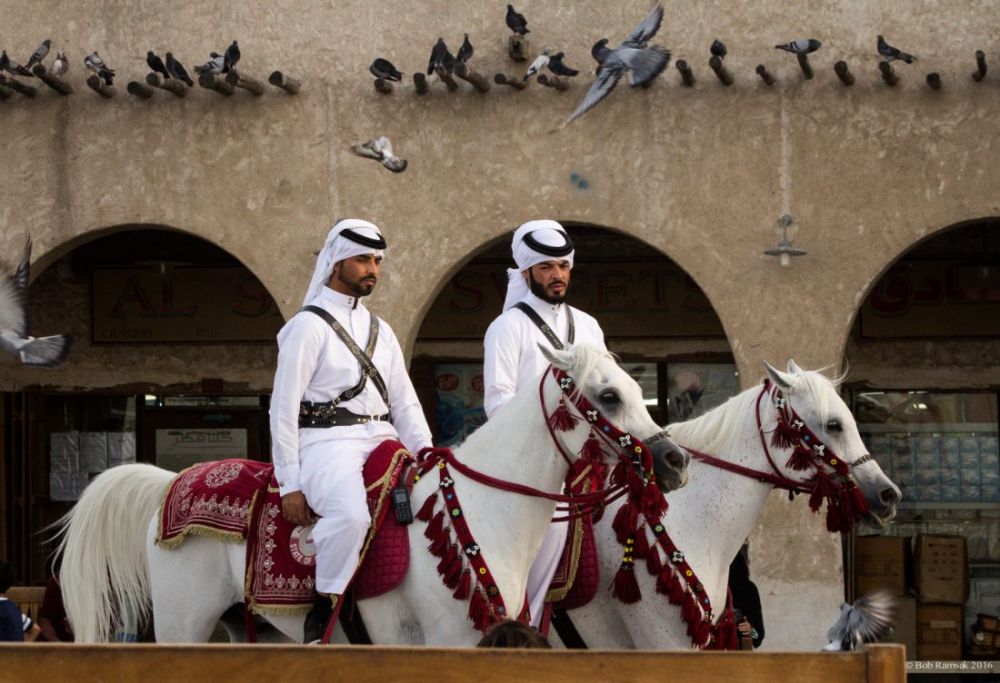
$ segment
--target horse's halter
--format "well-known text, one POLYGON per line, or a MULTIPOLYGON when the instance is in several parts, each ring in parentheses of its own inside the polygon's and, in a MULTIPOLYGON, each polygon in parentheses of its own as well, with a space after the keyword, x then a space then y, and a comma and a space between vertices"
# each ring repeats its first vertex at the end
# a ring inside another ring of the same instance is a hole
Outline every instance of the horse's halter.
POLYGON ((766 379, 756 401, 755 414, 761 446, 774 473, 763 472, 725 461, 710 455, 687 449, 693 458, 733 472, 771 484, 778 488, 789 491, 790 497, 797 493, 810 493, 810 509, 817 511, 825 498, 828 502, 827 526, 830 531, 848 531, 867 510, 867 504, 851 475, 852 469, 873 459, 868 452, 851 463, 844 461, 816 435, 794 409, 778 387, 766 379), (770 452, 761 419, 761 404, 765 396, 769 397, 775 409, 776 424, 770 441, 771 447, 791 449, 791 453, 784 466, 795 471, 813 470, 813 475, 805 480, 796 480, 789 477, 777 466, 770 452))

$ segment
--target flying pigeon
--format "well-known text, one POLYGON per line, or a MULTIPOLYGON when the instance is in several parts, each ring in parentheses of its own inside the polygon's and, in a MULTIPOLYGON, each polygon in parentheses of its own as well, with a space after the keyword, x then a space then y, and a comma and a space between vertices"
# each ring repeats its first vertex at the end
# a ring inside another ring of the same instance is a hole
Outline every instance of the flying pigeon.
POLYGON ((655 36, 662 22, 663 16, 663 7, 659 4, 652 8, 636 29, 632 31, 618 47, 609 50, 599 41, 592 49, 592 54, 599 63, 598 75, 578 107, 563 124, 565 126, 602 101, 615 87, 624 74, 628 71, 630 86, 648 86, 668 65, 671 54, 669 50, 660 46, 647 47, 648 42, 655 36))
POLYGON ((878 35, 877 40, 877 49, 879 54, 886 59, 883 61, 890 62, 897 60, 901 60, 908 64, 912 63, 916 60, 916 56, 904 52, 886 43, 882 35, 878 35))
POLYGON ((571 77, 576 76, 580 71, 568 67, 563 62, 564 52, 559 52, 550 56, 547 66, 550 71, 558 76, 571 77))
POLYGON ((427 75, 431 75, 439 68, 448 73, 451 73, 455 62, 455 58, 449 51, 443 38, 439 37, 432 50, 432 53, 428 64, 427 75))
POLYGON ((713 56, 718 57, 721 61, 725 58, 728 52, 726 45, 716 38, 710 46, 710 51, 713 56))
POLYGON ((377 78, 387 81, 392 81, 401 82, 403 76, 390 61, 382 58, 376 58, 369 67, 369 71, 377 78))
POLYGON ((161 75, 168 79, 172 77, 161 58, 152 51, 147 51, 146 63, 152 71, 161 75))
POLYGON ((806 55, 814 52, 821 47, 821 41, 814 39, 798 39, 785 44, 776 45, 774 49, 779 49, 796 54, 806 55))
POLYGON ((23 66, 10 59, 5 50, 0 53, 0 71, 6 71, 13 75, 32 76, 31 72, 23 66))
POLYGON ((173 56, 171 52, 166 52, 166 66, 171 75, 180 80, 186 83, 189 87, 193 87, 194 83, 190 78, 184 66, 177 60, 173 56))
POLYGON ((223 72, 227 73, 235 68, 241 57, 241 53, 237 42, 235 39, 230 46, 226 50, 224 54, 224 61, 223 72))
POLYGON ((521 14, 515 11, 512 5, 508 3, 507 8, 506 23, 512 32, 523 36, 530 32, 527 27, 527 23, 525 17, 521 14))
POLYGON ((456 56, 456 60, 464 64, 473 56, 474 48, 470 41, 467 33, 466 33, 462 44, 460 47, 456 56))
POLYGON ((891 633, 894 619, 895 600, 887 591, 878 591, 858 598, 852 605, 844 603, 839 616, 827 634, 828 643, 822 650, 827 651, 853 651, 860 648, 862 644, 882 641, 891 633))
POLYGON ((223 73, 225 63, 224 56, 214 51, 210 53, 210 58, 204 65, 196 65, 194 68, 195 73, 199 75, 205 73, 216 75, 223 73))
POLYGON ((25 66, 25 68, 30 70, 33 66, 42 62, 49 52, 51 43, 51 39, 45 39, 31 56, 25 66))
POLYGON ((69 67, 69 63, 66 57, 63 49, 59 49, 55 60, 54 61, 50 70, 50 74, 58 77, 67 73, 69 67))
POLYGON ((610 39, 606 38, 602 38, 592 46, 591 51, 592 56, 598 64, 598 74, 601 66, 612 51, 611 48, 606 47, 610 39))
POLYGON ((27 335, 27 324, 25 310, 31 248, 32 244, 29 236, 21 260, 13 277, 6 275, 0 277, 0 348, 18 357, 24 365, 39 367, 52 367, 64 361, 69 351, 70 339, 64 335, 35 338, 27 335))
POLYGON ((541 54, 532 62, 523 78, 524 81, 528 81, 531 77, 549 65, 550 59, 551 48, 546 47, 541 54))
POLYGON ((115 75, 115 71, 107 67, 103 60, 96 50, 84 58, 84 64, 87 69, 93 72, 109 86, 113 85, 113 79, 115 75))
POLYGON ((351 151, 359 156, 374 159, 381 162, 383 166, 393 172, 398 173, 403 172, 407 166, 407 160, 394 156, 390 140, 387 137, 383 136, 363 143, 351 146, 351 151))

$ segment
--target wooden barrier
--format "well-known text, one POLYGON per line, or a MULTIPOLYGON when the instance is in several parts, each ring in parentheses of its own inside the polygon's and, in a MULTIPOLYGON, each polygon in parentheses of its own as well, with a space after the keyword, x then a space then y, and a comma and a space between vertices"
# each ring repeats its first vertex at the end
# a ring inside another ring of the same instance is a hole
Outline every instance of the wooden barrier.
POLYGON ((0 659, 6 680, 61 680, 71 671, 74 683, 105 681, 147 681, 187 683, 207 678, 209 671, 218 680, 237 680, 243 683, 315 680, 349 680, 355 683, 401 681, 448 683, 497 683, 515 680, 543 680, 547 683, 580 683, 584 681, 681 681, 688 683, 717 683, 724 680, 745 683, 905 683, 905 657, 902 645, 876 645, 858 653, 676 652, 410 648, 370 646, 232 645, 83 645, 46 643, 42 644, 0 644, 0 659))

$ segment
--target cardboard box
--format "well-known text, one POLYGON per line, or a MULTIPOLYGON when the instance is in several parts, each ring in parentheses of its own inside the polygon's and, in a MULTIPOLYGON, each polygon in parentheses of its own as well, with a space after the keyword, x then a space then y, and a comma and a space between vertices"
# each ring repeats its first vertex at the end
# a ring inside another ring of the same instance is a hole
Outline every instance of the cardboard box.
POLYGON ((886 642, 898 643, 905 646, 907 660, 913 660, 917 658, 917 602, 916 598, 909 596, 897 598, 895 610, 893 631, 886 642))
POLYGON ((963 609, 961 606, 920 604, 917 608, 917 630, 916 659, 937 661, 946 660, 962 660, 963 609))
POLYGON ((905 537, 866 536, 855 538, 855 592, 858 597, 879 589, 888 590, 893 596, 902 596, 906 593, 910 563, 910 539, 905 537))
POLYGON ((963 536, 948 536, 924 534, 917 534, 914 546, 914 580, 920 602, 941 604, 964 605, 968 599, 969 585, 966 541, 963 536))

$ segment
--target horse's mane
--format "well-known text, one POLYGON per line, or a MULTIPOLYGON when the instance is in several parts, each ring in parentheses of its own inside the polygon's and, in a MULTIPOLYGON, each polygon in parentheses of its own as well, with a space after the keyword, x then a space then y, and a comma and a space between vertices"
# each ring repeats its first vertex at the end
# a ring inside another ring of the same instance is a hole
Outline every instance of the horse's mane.
POLYGON ((607 358, 614 360, 614 355, 589 343, 581 342, 570 347, 572 358, 568 372, 573 378, 578 388, 586 385, 587 380, 600 360, 607 358))
MULTIPOLYGON (((681 445, 725 459, 725 454, 738 434, 742 421, 755 402, 761 387, 757 384, 699 417, 690 420, 669 425, 670 436, 681 445)), ((829 378, 820 371, 804 371, 796 376, 799 382, 796 393, 803 389, 809 392, 820 415, 827 415, 829 408, 829 393, 823 389, 835 388, 842 382, 843 377, 829 378)), ((761 420, 768 423, 774 407, 766 400, 762 405, 761 420)))

